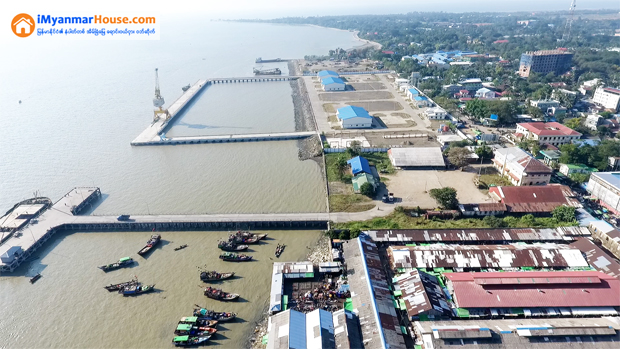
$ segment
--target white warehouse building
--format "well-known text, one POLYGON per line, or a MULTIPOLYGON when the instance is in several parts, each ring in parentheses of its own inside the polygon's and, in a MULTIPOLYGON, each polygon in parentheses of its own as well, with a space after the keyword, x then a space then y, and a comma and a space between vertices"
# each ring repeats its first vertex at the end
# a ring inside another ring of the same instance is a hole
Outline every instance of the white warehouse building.
POLYGON ((346 106, 337 110, 337 117, 340 124, 343 129, 368 128, 372 128, 373 117, 363 108, 355 106, 346 106))

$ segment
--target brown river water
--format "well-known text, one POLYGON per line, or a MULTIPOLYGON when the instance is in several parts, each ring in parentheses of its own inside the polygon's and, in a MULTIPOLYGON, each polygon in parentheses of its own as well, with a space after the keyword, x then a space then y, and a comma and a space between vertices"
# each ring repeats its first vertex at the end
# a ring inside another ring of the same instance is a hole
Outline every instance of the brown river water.
POLYGON ((247 348, 257 322, 265 316, 269 301, 272 267, 274 261, 305 261, 310 248, 314 247, 320 236, 319 231, 257 231, 270 234, 265 241, 257 245, 251 245, 247 253, 254 256, 255 261, 237 263, 221 261, 218 257, 221 251, 217 247, 218 240, 228 238, 228 232, 192 232, 162 232, 162 243, 144 259, 136 253, 150 237, 150 232, 59 233, 34 255, 34 260, 23 265, 12 274, 0 276, 0 302, 2 309, 0 320, 1 348, 171 348, 174 330, 181 316, 191 316, 195 303, 216 311, 229 311, 238 313, 239 320, 222 324, 208 345, 223 348, 247 348), (241 294, 238 302, 222 302, 209 299, 202 294, 206 284, 199 279, 200 269, 217 270, 223 272, 234 271, 238 277, 214 284, 225 291, 241 294), (109 292, 102 288, 112 283, 128 281, 136 275, 144 284, 155 284, 156 292, 132 297, 125 297, 115 292, 109 292), (104 273, 97 266, 113 262, 128 255, 138 262, 132 267, 104 273), (279 260, 274 254, 277 243, 288 245, 279 260), (34 276, 38 271, 44 276, 31 286, 26 276, 34 276), (173 248, 188 243, 187 249, 177 251, 173 248))

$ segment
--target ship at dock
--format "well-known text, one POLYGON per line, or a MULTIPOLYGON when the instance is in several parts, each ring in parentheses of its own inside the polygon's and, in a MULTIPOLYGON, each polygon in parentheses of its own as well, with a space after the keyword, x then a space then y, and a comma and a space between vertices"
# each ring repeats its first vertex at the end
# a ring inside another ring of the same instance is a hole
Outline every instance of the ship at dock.
POLYGON ((280 58, 272 59, 266 59, 264 60, 260 57, 255 60, 255 63, 271 63, 287 61, 280 58))
POLYGON ((281 75, 281 71, 279 68, 269 69, 258 69, 254 68, 253 71, 255 75, 281 75))

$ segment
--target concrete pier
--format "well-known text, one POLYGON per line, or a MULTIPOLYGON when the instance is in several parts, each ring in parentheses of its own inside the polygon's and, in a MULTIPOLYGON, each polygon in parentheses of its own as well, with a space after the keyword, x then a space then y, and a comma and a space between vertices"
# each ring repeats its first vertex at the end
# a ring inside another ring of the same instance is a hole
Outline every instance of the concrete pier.
POLYGON ((132 143, 134 146, 163 145, 192 144, 217 143, 246 142, 268 141, 287 140, 301 139, 319 134, 315 131, 308 131, 306 132, 274 133, 268 134, 250 134, 228 135, 202 136, 187 136, 167 138, 159 138, 156 140, 149 142, 132 143))

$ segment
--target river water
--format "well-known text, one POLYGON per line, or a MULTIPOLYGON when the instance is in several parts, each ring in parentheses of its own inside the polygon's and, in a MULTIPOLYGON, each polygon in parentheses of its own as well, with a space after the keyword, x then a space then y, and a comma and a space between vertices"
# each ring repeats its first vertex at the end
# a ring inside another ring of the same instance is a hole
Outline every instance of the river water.
MULTIPOLYGON (((22 199, 31 197, 35 191, 55 201, 75 186, 101 186, 104 197, 94 214, 274 212, 320 212, 326 210, 324 180, 316 161, 298 161, 296 141, 149 147, 132 147, 128 144, 151 122, 155 66, 159 68, 162 93, 169 105, 182 93, 181 87, 202 78, 251 75, 255 58, 295 58, 310 54, 323 54, 336 47, 351 47, 359 44, 350 33, 314 27, 215 22, 191 19, 181 22, 162 24, 162 40, 153 42, 125 41, 6 41, 0 60, 0 126, 0 213, 22 199)), ((268 232, 273 239, 253 248, 256 262, 235 264, 220 262, 216 242, 228 233, 194 232, 163 233, 164 244, 144 260, 134 253, 146 243, 150 233, 83 233, 59 234, 34 255, 40 258, 26 263, 12 275, 0 275, 0 348, 142 348, 169 347, 178 318, 191 314, 194 302, 219 311, 237 311, 242 321, 224 325, 214 343, 224 348, 242 348, 268 303, 273 254, 277 242, 288 244, 282 261, 303 260, 320 235, 316 232, 268 232), (240 278, 222 283, 223 290, 241 293, 242 302, 228 304, 206 299, 201 292, 198 268, 207 264, 210 269, 238 271, 240 278), (135 274, 145 283, 155 283, 158 292, 133 298, 107 293, 102 286, 128 280, 135 274), (104 273, 95 267, 129 255, 139 260, 137 267, 104 273), (32 286, 26 278, 40 272, 44 277, 32 286), (189 248, 175 253, 172 248, 186 242, 189 248)), ((289 85, 277 84, 258 93, 240 86, 241 95, 206 89, 203 96, 171 132, 214 130, 225 133, 245 127, 255 131, 286 131, 294 128, 289 85), (210 93, 217 94, 219 112, 210 118, 200 118, 210 109, 198 104, 210 101, 210 93), (285 99, 265 109, 256 101, 285 99), (255 92, 244 101, 246 114, 236 108, 240 98, 255 92), (226 107, 235 105, 236 110, 224 116, 226 107)))

